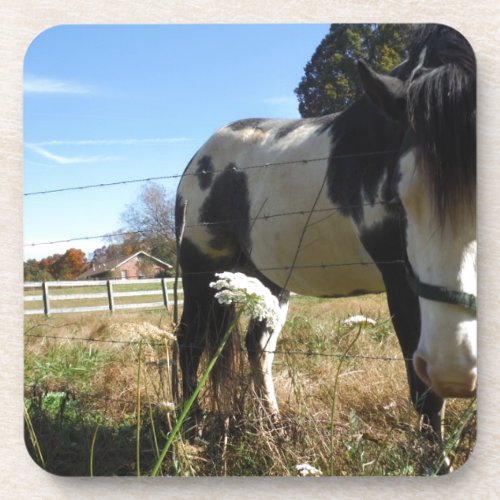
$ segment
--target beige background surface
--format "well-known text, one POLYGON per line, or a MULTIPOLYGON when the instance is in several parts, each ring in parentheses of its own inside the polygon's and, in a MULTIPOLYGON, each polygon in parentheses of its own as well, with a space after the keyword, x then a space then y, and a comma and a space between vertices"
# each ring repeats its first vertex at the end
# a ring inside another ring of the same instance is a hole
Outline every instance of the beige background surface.
POLYGON ((0 281, 1 289, 0 312, 0 379, 1 395, 0 418, 0 498, 151 498, 155 497, 184 498, 327 498, 494 498, 500 497, 500 434, 499 430, 500 354, 499 316, 500 192, 499 158, 500 154, 499 85, 500 72, 499 43, 499 4, 494 0, 415 1, 405 0, 320 0, 298 1, 188 0, 180 1, 142 0, 71 0, 0 0, 0 227, 1 247, 5 263, 0 281), (478 185, 479 293, 479 429, 477 445, 471 460, 457 472, 441 478, 411 478, 229 479, 203 478, 198 479, 64 478, 49 475, 35 465, 25 451, 22 430, 22 342, 23 320, 22 281, 22 161, 22 74, 24 53, 36 35, 51 26, 60 24, 131 23, 152 24, 175 23, 223 23, 271 22, 325 23, 350 22, 441 22, 455 27, 467 37, 475 49, 478 63, 478 149, 479 181, 478 185))

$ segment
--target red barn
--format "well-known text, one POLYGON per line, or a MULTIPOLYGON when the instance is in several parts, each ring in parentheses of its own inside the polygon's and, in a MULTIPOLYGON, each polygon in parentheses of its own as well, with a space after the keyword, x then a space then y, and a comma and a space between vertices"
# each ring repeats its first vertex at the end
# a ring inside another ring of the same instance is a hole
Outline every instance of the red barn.
POLYGON ((125 257, 120 257, 101 263, 92 263, 90 268, 79 276, 78 279, 133 279, 146 278, 165 277, 169 272, 173 270, 173 266, 157 258, 150 255, 143 251, 140 251, 132 255, 125 257))

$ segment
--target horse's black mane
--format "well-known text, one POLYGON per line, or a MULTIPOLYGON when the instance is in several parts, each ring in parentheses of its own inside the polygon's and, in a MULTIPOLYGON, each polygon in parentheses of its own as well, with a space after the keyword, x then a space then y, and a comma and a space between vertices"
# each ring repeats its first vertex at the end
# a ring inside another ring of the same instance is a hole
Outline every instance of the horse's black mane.
POLYGON ((408 80, 408 94, 407 107, 409 123, 416 137, 421 168, 424 168, 434 194, 437 212, 442 223, 447 216, 453 221, 464 207, 474 214, 476 179, 476 71, 475 57, 471 46, 463 36, 453 29, 440 25, 426 25, 417 31, 409 50, 409 59, 417 69, 408 80))

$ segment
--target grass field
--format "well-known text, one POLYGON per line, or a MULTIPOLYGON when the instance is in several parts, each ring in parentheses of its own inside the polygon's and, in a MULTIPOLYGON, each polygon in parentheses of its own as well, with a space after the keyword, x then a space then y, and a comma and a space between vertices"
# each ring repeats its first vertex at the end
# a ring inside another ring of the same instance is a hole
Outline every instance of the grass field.
MULTIPOLYGON (((323 475, 411 475, 434 474, 444 458, 439 447, 430 443, 419 430, 418 419, 409 402, 404 364, 390 321, 384 295, 369 295, 358 298, 327 300, 293 297, 286 325, 278 343, 274 366, 274 376, 281 413, 279 422, 269 422, 253 395, 248 364, 243 349, 237 349, 235 368, 228 392, 216 400, 208 384, 199 398, 204 414, 186 422, 159 468, 161 475, 268 476, 296 476, 296 465, 306 463, 320 470, 323 475), (345 317, 361 313, 376 320, 375 326, 350 327, 343 324, 345 317)), ((36 462, 49 471, 61 475, 149 475, 180 413, 174 404, 171 376, 174 369, 172 319, 165 311, 130 312, 25 317, 25 414, 27 447, 36 462)), ((447 455, 456 469, 466 461, 474 447, 476 422, 475 402, 451 399, 447 406, 445 429, 447 455)))

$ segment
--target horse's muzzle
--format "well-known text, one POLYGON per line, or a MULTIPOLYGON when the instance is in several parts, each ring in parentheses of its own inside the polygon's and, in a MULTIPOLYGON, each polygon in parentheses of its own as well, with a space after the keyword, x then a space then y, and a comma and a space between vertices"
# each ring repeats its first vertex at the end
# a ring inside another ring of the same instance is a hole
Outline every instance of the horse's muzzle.
POLYGON ((442 371, 433 370, 425 359, 417 351, 414 355, 413 360, 415 369, 418 376, 427 385, 438 395, 444 398, 471 398, 476 395, 477 375, 477 370, 475 367, 471 369, 466 369, 459 372, 453 373, 442 371))

